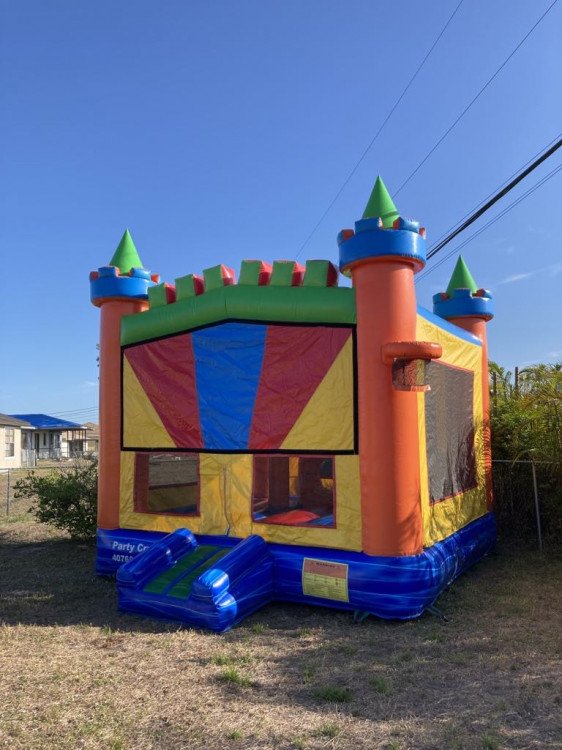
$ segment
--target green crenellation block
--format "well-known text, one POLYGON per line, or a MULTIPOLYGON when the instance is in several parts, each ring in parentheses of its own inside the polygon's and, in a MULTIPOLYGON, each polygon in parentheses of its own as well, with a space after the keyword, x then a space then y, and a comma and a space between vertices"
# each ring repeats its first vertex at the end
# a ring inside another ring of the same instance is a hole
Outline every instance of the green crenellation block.
POLYGON ((194 276, 192 273, 175 280, 176 292, 176 297, 177 301, 183 301, 196 296, 194 276))
POLYGON ((148 295, 149 305, 151 309, 158 307, 163 306, 168 304, 166 289, 164 283, 157 285, 148 287, 148 295))
POLYGON ((225 280, 229 278, 230 270, 220 263, 219 265, 204 270, 203 273, 205 291, 210 291, 224 287, 226 285, 225 280))
MULTIPOLYGON (((303 283, 303 287, 325 287, 330 285, 329 282, 332 274, 337 273, 329 260, 307 260, 305 273, 303 283)), ((337 274, 336 276, 336 280, 334 285, 337 284, 337 274)))
POLYGON ((248 285, 257 286, 259 283, 259 278, 262 265, 261 261, 257 260, 243 260, 241 264, 240 274, 238 282, 239 285, 248 285))
POLYGON ((295 265, 294 261, 289 261, 277 260, 273 262, 272 272, 270 280, 270 286, 292 286, 294 269, 295 269, 295 265))

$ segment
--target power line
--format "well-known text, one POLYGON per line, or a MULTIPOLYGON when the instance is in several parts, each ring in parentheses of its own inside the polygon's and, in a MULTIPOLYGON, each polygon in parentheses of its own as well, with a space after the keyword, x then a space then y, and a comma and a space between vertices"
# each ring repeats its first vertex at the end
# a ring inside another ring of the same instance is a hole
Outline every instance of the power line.
POLYGON ((433 246, 427 253, 427 259, 429 260, 458 235, 474 222, 510 191, 541 164, 558 150, 562 145, 562 139, 559 138, 555 143, 537 158, 525 169, 521 172, 490 199, 486 202, 455 229, 442 240, 433 246))
POLYGON ((508 213, 552 178, 562 170, 562 163, 548 173, 536 183, 499 213, 455 248, 448 253, 431 268, 421 274, 420 278, 436 269, 457 252, 466 246, 470 242, 508 213))
POLYGON ((62 418, 75 419, 82 415, 87 416, 93 416, 97 414, 99 410, 98 407, 92 407, 92 408, 76 410, 72 411, 60 412, 50 412, 51 416, 54 416, 62 418))
POLYGON ((68 410, 52 412, 52 414, 60 416, 66 414, 78 413, 81 412, 90 411, 94 410, 98 408, 96 405, 92 405, 92 406, 81 408, 80 409, 68 410))
POLYGON ((397 191, 392 195, 394 199, 410 181, 464 116, 470 110, 473 105, 498 75, 542 21, 559 0, 554 0, 502 63, 469 103, 447 129, 413 171, 400 186, 397 191))
POLYGON ((548 148, 560 138, 560 133, 542 148, 507 178, 460 219, 451 226, 436 239, 430 251, 430 253, 434 246, 447 236, 466 219, 473 213, 478 210, 481 206, 500 190, 537 158, 548 148))
POLYGON ((295 257, 297 259, 309 242, 354 175, 386 125, 408 91, 438 43, 461 6, 464 0, 460 0, 443 27, 430 48, 387 115, 371 140, 331 201, 299 249, 295 257))
POLYGON ((546 175, 494 217, 459 245, 453 249, 437 262, 431 268, 426 270, 417 277, 415 281, 420 281, 438 268, 452 256, 458 252, 483 232, 502 218, 520 203, 532 194, 562 170, 562 163, 552 170, 546 175))

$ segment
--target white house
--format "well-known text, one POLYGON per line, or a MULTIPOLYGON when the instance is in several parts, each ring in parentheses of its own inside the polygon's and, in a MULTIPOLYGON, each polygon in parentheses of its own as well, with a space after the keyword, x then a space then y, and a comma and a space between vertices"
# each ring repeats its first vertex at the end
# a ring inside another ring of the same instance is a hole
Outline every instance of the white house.
POLYGON ((34 429, 32 425, 25 420, 4 414, 0 414, 0 469, 13 469, 35 465, 33 451, 29 452, 32 446, 32 436, 34 429))

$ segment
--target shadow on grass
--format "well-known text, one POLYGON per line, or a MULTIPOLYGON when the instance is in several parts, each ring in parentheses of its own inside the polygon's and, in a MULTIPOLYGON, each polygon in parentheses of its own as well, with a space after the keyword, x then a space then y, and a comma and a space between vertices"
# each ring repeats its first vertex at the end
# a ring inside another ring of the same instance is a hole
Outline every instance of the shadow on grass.
MULTIPOLYGON (((448 624, 430 616, 403 623, 369 619, 355 626, 350 613, 301 605, 271 604, 222 637, 190 632, 175 638, 144 638, 146 634, 176 632, 179 626, 117 613, 115 581, 94 576, 94 545, 81 545, 63 538, 23 538, 20 532, 0 534, 0 620, 9 625, 99 627, 119 632, 77 643, 68 651, 73 664, 86 664, 83 674, 104 677, 110 664, 112 679, 104 695, 115 708, 133 678, 150 696, 159 684, 168 692, 158 693, 160 704, 152 703, 150 724, 138 729, 122 724, 129 748, 151 739, 154 747, 221 747, 223 741, 237 739, 240 748, 305 746, 317 750, 338 734, 344 748, 404 747, 480 750, 485 747, 556 747, 558 706, 556 689, 558 612, 557 584, 562 570, 561 559, 508 547, 474 567, 440 598, 439 606, 450 618, 448 624), (191 690, 195 707, 188 722, 182 701, 191 690), (126 659, 113 659, 123 649, 121 633, 131 633, 126 659), (265 730, 260 722, 265 715, 272 718, 265 730), (212 722, 200 719, 211 710, 212 722)), ((92 709, 85 697, 80 699, 83 716, 92 709)), ((36 647, 30 636, 30 652, 36 647)))
MULTIPOLYGON (((0 532, 0 623, 11 625, 18 623, 45 626, 91 625, 131 632, 157 633, 177 630, 180 625, 118 613, 115 579, 96 577, 94 570, 95 544, 82 544, 60 537, 24 541, 6 532, 0 532)), ((306 606, 273 603, 251 617, 245 625, 255 637, 262 634, 262 630, 272 628, 278 631, 289 631, 309 626, 318 626, 327 620, 352 628, 352 613, 306 606)), ((455 616, 457 594, 464 590, 464 606, 469 609, 479 605, 467 595, 473 582, 490 576, 491 570, 504 567, 494 555, 488 562, 477 566, 462 577, 460 588, 445 593, 438 602, 446 614, 455 616)), ((390 625, 392 622, 370 618, 371 627, 390 625)), ((436 622, 426 614, 421 620, 436 622)), ((516 561, 512 557, 509 566, 516 561)))
POLYGON ((0 622, 8 625, 21 624, 44 626, 92 625, 121 631, 155 633, 177 630, 177 625, 150 620, 131 618, 118 612, 115 580, 96 576, 94 570, 95 548, 93 544, 80 544, 68 539, 57 538, 23 543, 15 540, 8 533, 0 533, 0 622))

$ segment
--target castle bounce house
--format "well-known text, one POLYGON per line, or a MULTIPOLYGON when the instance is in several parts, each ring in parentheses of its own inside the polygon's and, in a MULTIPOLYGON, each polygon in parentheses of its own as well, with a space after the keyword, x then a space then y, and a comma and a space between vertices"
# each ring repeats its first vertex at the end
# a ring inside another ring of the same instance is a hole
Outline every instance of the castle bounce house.
POLYGON ((361 219, 338 235, 339 271, 352 279, 352 287, 338 287, 338 270, 330 261, 243 261, 239 277, 222 265, 179 278, 170 286, 144 268, 127 231, 109 264, 90 274, 91 300, 101 311, 100 368, 100 430, 97 573, 116 574, 119 606, 122 610, 224 631, 270 601, 298 602, 399 619, 418 617, 458 575, 488 552, 496 539, 491 501, 486 324, 492 317, 491 294, 477 286, 460 257, 447 290, 434 296, 432 312, 416 306, 414 276, 425 264, 425 231, 417 222, 401 218, 379 177, 361 219))

